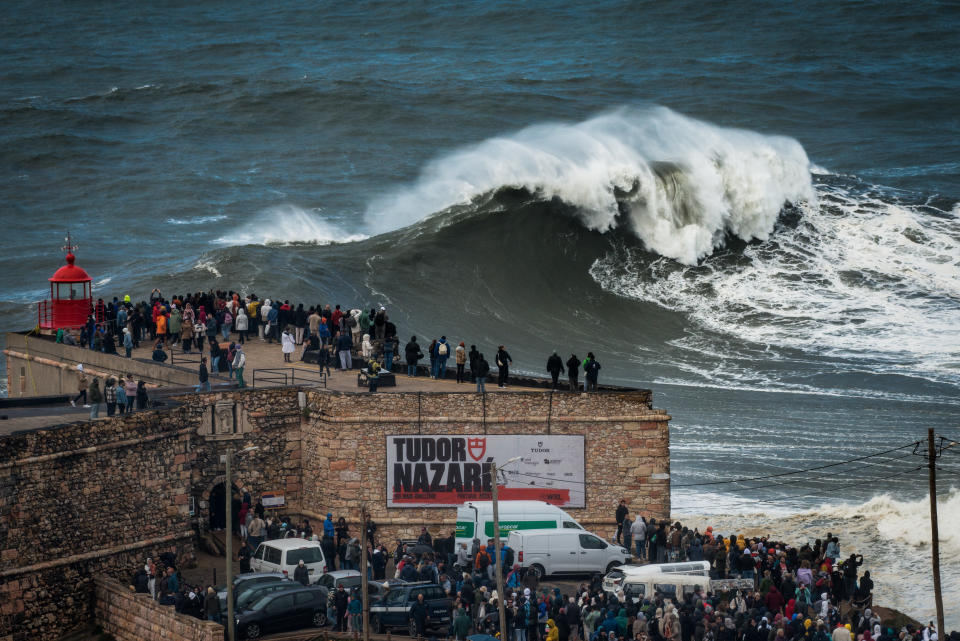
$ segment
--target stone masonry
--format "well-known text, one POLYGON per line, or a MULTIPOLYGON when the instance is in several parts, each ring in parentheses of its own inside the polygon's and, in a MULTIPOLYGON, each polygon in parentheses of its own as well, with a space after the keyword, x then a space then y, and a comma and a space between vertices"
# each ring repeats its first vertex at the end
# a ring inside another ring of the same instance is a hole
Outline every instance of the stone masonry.
MULTIPOLYGON (((123 610, 121 595, 98 577, 127 584, 146 557, 173 550, 183 564, 192 561, 196 536, 208 529, 211 492, 224 481, 221 454, 253 446, 257 449, 235 458, 233 484, 256 497, 265 492, 283 493, 287 503, 279 513, 319 521, 328 510, 356 525, 360 502, 366 502, 384 540, 416 533, 424 524, 435 534, 450 532, 455 521, 454 508, 386 508, 386 436, 394 434, 577 434, 585 436, 586 508, 569 510, 584 526, 604 536, 612 536, 614 507, 620 498, 628 499, 632 512, 658 517, 669 516, 669 415, 650 408, 649 391, 613 391, 590 395, 542 392, 476 393, 397 393, 355 394, 312 389, 274 388, 183 395, 167 409, 18 433, 0 438, 0 641, 52 640, 93 621, 96 602, 100 621, 123 610)), ((139 602, 129 606, 151 622, 162 614, 139 602)), ((215 632, 202 631, 192 638, 218 639, 215 632)))
POLYGON ((224 629, 221 625, 186 615, 175 613, 173 607, 161 606, 148 595, 132 593, 127 586, 106 577, 96 577, 94 609, 96 618, 105 631, 119 641, 224 641, 224 629))
POLYGON ((386 435, 402 434, 581 434, 585 436, 586 508, 569 510, 585 527, 605 536, 615 525, 613 514, 619 499, 626 498, 633 512, 658 517, 669 516, 669 415, 649 408, 646 394, 624 391, 596 395, 525 392, 483 395, 472 393, 447 394, 425 393, 360 395, 331 392, 309 393, 309 416, 303 427, 303 512, 319 519, 330 510, 336 515, 356 513, 359 501, 365 501, 384 540, 418 534, 421 526, 446 536, 456 521, 454 508, 386 508, 386 435))

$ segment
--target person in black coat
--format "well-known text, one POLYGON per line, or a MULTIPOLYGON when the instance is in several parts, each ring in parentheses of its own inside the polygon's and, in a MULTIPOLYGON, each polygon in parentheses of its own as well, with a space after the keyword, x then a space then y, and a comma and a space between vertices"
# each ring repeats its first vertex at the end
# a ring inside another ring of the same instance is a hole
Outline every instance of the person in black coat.
POLYGON ((560 374, 564 372, 564 368, 563 361, 555 350, 548 359, 546 367, 548 373, 550 373, 552 380, 552 389, 558 389, 558 379, 560 374))
POLYGON ((416 627, 417 637, 425 637, 426 625, 429 618, 429 611, 424 599, 423 593, 417 594, 417 601, 410 610, 410 617, 413 621, 416 627))
POLYGON ((505 349, 505 346, 500 345, 496 354, 496 363, 499 369, 498 382, 498 387, 502 388, 506 386, 509 374, 509 367, 512 362, 512 360, 509 354, 505 349))
POLYGON ((149 593, 148 583, 149 585, 149 578, 144 568, 142 566, 134 576, 132 583, 136 593, 149 593))
POLYGON ((471 382, 476 382, 476 376, 479 368, 480 354, 475 345, 471 345, 470 351, 468 354, 468 359, 471 378, 471 382))
POLYGON ((407 373, 408 377, 412 377, 416 376, 417 363, 423 356, 419 345, 416 336, 412 336, 410 341, 405 347, 405 357, 407 364, 407 373))
POLYGON ((336 625, 335 630, 340 631, 346 631, 346 614, 348 602, 348 596, 344 588, 342 582, 337 588, 334 598, 334 605, 336 613, 336 625))
POLYGON ((569 384, 569 388, 572 393, 578 391, 578 380, 580 364, 580 361, 576 355, 572 354, 570 359, 566 362, 569 384))
POLYGON ((305 586, 309 585, 309 572, 304 564, 303 560, 300 560, 294 572, 293 580, 305 586))

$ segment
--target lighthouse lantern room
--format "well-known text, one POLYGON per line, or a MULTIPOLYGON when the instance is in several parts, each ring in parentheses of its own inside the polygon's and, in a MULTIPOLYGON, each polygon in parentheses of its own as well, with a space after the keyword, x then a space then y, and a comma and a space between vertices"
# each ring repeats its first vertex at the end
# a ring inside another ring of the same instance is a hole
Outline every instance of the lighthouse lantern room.
POLYGON ((50 286, 50 298, 39 303, 38 318, 40 330, 55 332, 59 329, 82 328, 91 312, 92 306, 92 279, 85 270, 75 264, 75 258, 73 251, 77 247, 72 245, 68 234, 64 248, 67 252, 66 265, 62 266, 49 278, 50 286))

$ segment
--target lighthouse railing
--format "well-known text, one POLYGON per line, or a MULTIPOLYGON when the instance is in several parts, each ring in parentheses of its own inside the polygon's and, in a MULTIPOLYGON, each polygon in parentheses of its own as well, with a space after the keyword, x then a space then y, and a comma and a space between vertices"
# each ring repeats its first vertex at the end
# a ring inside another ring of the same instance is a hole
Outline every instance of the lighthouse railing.
POLYGON ((52 329, 53 327, 52 309, 49 300, 41 300, 38 305, 38 326, 42 329, 52 329))

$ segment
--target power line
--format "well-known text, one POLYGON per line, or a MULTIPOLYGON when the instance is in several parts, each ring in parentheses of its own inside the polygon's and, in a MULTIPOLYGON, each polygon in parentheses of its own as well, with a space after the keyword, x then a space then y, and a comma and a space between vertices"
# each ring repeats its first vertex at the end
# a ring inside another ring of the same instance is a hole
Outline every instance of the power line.
POLYGON ((744 503, 776 503, 785 499, 809 497, 828 492, 875 482, 880 480, 896 478, 925 468, 927 466, 921 465, 890 476, 885 475, 866 479, 860 479, 854 482, 832 486, 813 491, 789 495, 779 496, 775 498, 767 499, 734 498, 734 500, 744 503))
POLYGON ((672 488, 685 487, 692 487, 718 485, 776 478, 825 469, 860 461, 890 453, 904 449, 916 447, 919 441, 915 441, 905 445, 887 450, 843 461, 810 468, 779 473, 765 476, 749 477, 719 481, 681 484, 673 484, 672 488))
MULTIPOLYGON (((802 479, 790 479, 761 484, 750 487, 738 487, 737 490, 742 491, 746 491, 764 489, 771 487, 775 487, 794 484, 801 481, 816 481, 839 480, 834 477, 815 476, 802 479)), ((865 465, 872 467, 893 467, 893 469, 898 469, 897 462, 911 458, 915 455, 911 452, 904 456, 893 458, 885 458, 878 462, 867 462, 865 465)))

